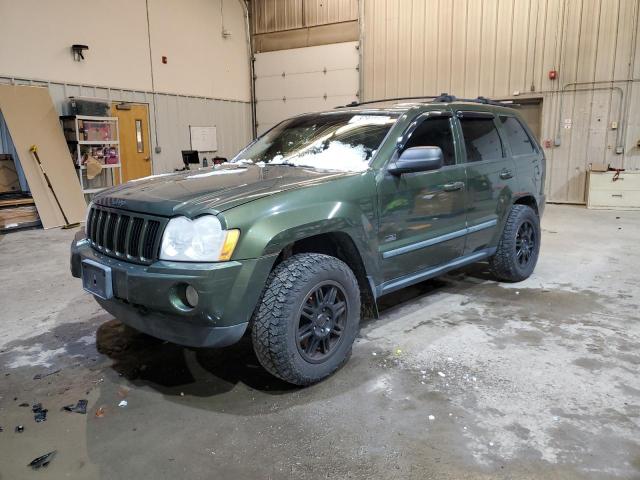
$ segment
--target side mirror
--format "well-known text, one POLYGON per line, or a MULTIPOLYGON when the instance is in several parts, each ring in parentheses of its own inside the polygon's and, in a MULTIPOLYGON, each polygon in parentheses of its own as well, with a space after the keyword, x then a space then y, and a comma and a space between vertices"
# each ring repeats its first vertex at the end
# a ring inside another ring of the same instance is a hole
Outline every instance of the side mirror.
POLYGON ((443 165, 443 154, 440 147, 432 146, 425 146, 423 147, 414 147, 404 150, 394 163, 389 165, 388 172, 394 175, 400 175, 406 173, 420 172, 440 169, 443 165))

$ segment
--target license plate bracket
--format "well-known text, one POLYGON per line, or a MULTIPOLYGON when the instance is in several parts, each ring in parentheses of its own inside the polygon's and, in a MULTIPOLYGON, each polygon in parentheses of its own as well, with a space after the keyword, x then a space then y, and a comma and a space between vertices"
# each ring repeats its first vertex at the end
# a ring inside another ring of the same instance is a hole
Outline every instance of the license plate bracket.
POLYGON ((82 281, 84 290, 102 299, 107 300, 113 297, 113 293, 112 272, 110 267, 102 265, 94 261, 88 259, 82 260, 82 281))

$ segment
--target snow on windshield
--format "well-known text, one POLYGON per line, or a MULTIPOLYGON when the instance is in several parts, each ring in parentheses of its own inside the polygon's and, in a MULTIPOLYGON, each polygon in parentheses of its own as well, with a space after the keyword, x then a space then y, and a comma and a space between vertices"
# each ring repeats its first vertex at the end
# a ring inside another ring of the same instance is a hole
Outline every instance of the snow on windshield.
POLYGON ((233 163, 262 165, 267 164, 289 165, 327 170, 348 171, 363 171, 367 169, 371 160, 388 131, 397 119, 397 115, 352 114, 345 112, 317 115, 313 114, 294 118, 279 125, 242 151, 232 161, 233 163))
POLYGON ((279 155, 273 158, 270 164, 286 164, 330 170, 353 171, 363 171, 367 169, 368 165, 368 157, 364 145, 353 146, 338 141, 334 141, 329 144, 328 148, 318 151, 313 149, 307 152, 287 158, 279 155))

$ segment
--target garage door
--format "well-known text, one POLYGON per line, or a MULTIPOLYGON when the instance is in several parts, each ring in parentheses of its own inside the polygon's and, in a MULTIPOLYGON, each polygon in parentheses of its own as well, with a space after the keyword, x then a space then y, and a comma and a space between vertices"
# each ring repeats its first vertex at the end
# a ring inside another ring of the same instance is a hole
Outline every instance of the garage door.
POLYGON ((330 109, 358 100, 359 68, 358 42, 341 43, 261 53, 255 55, 256 114, 258 133, 262 133, 286 118, 303 113, 330 109))

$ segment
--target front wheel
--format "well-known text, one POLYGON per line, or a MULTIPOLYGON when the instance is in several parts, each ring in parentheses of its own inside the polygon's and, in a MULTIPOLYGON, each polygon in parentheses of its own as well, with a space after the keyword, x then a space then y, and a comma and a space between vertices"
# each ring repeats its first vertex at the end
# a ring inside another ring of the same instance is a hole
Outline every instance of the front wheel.
POLYGON ((495 255, 490 259, 489 266, 495 278, 502 281, 515 282, 524 280, 532 274, 538 259, 541 238, 539 217, 531 207, 524 205, 517 204, 512 206, 506 221, 502 235, 499 241, 495 255))
POLYGON ((310 253, 295 255, 278 265, 269 276, 262 299, 253 319, 252 342, 258 359, 265 369, 274 375, 292 384, 307 385, 320 381, 333 373, 347 361, 358 330, 360 315, 360 294, 357 281, 353 273, 346 264, 337 258, 321 254, 310 253))

